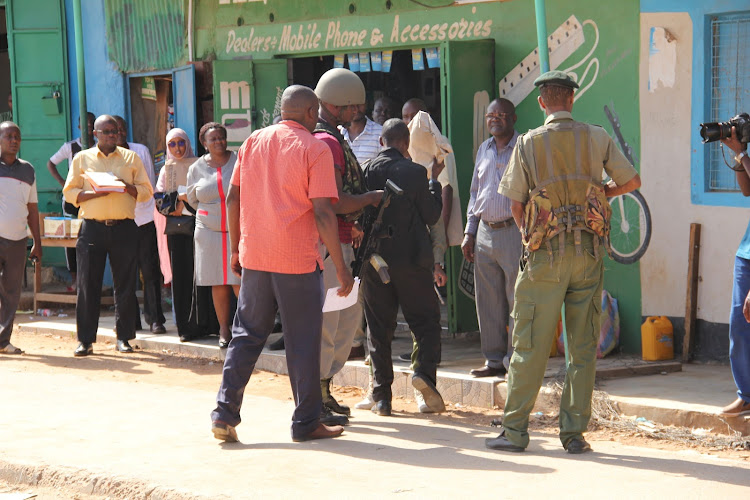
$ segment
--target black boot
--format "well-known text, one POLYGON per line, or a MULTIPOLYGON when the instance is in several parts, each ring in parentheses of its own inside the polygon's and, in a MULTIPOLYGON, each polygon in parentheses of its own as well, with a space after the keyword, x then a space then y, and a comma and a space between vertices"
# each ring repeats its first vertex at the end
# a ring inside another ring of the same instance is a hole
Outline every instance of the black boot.
POLYGON ((348 425, 349 421, 348 416, 339 414, 333 412, 327 408, 323 406, 320 417, 320 423, 330 426, 334 426, 339 425, 341 426, 348 425))
POLYGON ((330 389, 331 379, 329 378, 320 380, 322 399, 324 407, 333 412, 344 415, 349 416, 351 415, 351 411, 349 407, 338 402, 335 399, 331 394, 330 389))

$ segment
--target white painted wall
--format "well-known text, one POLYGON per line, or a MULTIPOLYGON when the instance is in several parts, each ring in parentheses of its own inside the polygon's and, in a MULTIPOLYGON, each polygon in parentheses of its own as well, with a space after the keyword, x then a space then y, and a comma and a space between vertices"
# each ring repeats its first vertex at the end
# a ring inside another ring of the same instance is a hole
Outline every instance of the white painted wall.
POLYGON ((697 205, 691 204, 690 165, 692 152, 690 144, 691 134, 699 134, 691 126, 693 25, 688 13, 641 13, 640 77, 641 163, 642 191, 651 208, 653 231, 650 247, 641 261, 643 315, 684 316, 685 310, 690 223, 702 224, 697 318, 716 323, 727 323, 730 305, 734 256, 750 217, 749 209, 697 205), (675 37, 677 54, 674 87, 666 88, 661 85, 649 93, 649 35, 652 27, 664 27, 675 37))

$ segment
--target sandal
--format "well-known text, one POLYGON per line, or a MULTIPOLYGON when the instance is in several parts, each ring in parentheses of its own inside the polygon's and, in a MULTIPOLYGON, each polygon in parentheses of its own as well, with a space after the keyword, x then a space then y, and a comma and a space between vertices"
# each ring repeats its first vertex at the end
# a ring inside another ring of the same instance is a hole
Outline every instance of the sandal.
POLYGON ((24 351, 19 348, 16 347, 9 343, 8 345, 3 348, 0 348, 0 352, 6 354, 17 355, 24 354, 24 351))

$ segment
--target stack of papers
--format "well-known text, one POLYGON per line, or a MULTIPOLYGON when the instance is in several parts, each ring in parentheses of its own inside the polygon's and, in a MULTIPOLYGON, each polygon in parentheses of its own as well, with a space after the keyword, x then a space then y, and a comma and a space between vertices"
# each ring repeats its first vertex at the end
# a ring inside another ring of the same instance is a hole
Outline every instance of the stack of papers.
POLYGON ((111 172, 96 172, 92 171, 83 173, 82 176, 89 181, 94 191, 99 192, 125 192, 125 184, 121 181, 111 172))

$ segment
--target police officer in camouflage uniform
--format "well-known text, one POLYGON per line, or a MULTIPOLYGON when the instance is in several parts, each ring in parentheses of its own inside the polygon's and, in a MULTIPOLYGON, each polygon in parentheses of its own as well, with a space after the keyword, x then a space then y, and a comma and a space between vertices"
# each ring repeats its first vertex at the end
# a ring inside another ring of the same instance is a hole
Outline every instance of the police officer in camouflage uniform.
POLYGON ((610 208, 606 198, 623 194, 640 187, 640 177, 603 128, 575 121, 571 115, 577 83, 562 71, 550 71, 540 76, 534 83, 540 90, 539 103, 547 115, 544 125, 520 136, 498 191, 511 199, 513 216, 522 234, 525 250, 515 290, 513 343, 515 351, 511 359, 507 381, 508 391, 502 424, 503 430, 497 438, 485 440, 488 449, 522 452, 529 444, 528 428, 529 418, 543 379, 561 308, 565 304, 569 358, 560 407, 560 439, 568 453, 582 453, 592 449, 583 437, 590 418, 600 320, 603 273, 603 253, 608 243, 610 208), (613 180, 602 185, 602 170, 613 180))

